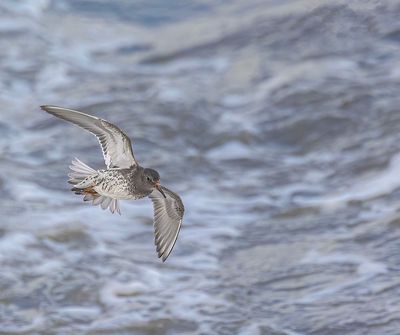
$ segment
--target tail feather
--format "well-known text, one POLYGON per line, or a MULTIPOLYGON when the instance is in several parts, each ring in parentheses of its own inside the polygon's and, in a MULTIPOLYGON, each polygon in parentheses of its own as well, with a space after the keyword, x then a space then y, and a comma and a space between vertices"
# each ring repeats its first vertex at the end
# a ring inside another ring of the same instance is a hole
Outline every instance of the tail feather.
POLYGON ((93 201, 93 205, 97 206, 98 205, 99 205, 104 201, 105 197, 103 196, 98 196, 100 197, 96 197, 93 201))
MULTIPOLYGON (((112 213, 116 212, 120 214, 121 214, 120 208, 119 207, 119 203, 118 199, 111 198, 106 196, 101 195, 99 196, 95 196, 94 195, 92 204, 95 206, 100 205, 100 207, 104 210, 108 208, 109 208, 110 212, 112 213)), ((84 200, 87 197, 85 196, 84 200)), ((87 200, 91 200, 93 199, 89 199, 87 200)))
POLYGON ((87 202, 85 201, 89 201, 94 200, 95 196, 91 194, 85 194, 83 200, 83 201, 87 202))
POLYGON ((117 212, 117 213, 121 215, 121 211, 119 205, 119 201, 116 199, 112 199, 110 206, 110 209, 111 213, 117 212))
POLYGON ((78 172, 87 173, 91 173, 96 172, 95 170, 84 163, 77 158, 76 157, 71 161, 72 165, 70 165, 71 170, 78 172))
POLYGON ((73 158, 71 166, 70 164, 70 169, 73 171, 67 175, 70 179, 69 178, 68 182, 75 185, 81 182, 86 178, 95 174, 97 174, 97 171, 93 169, 81 161, 77 158, 73 158))
POLYGON ((104 210, 108 208, 111 203, 111 202, 113 199, 109 197, 106 197, 101 204, 101 208, 104 210))
POLYGON ((68 183, 73 184, 71 191, 78 195, 84 195, 83 200, 86 201, 91 201, 94 206, 100 205, 103 210, 109 208, 111 213, 117 212, 117 213, 121 214, 119 203, 117 199, 112 198, 99 194, 93 190, 94 183, 93 182, 96 178, 98 172, 87 165, 81 161, 77 158, 74 158, 70 167, 71 171, 68 175, 69 178, 68 183))

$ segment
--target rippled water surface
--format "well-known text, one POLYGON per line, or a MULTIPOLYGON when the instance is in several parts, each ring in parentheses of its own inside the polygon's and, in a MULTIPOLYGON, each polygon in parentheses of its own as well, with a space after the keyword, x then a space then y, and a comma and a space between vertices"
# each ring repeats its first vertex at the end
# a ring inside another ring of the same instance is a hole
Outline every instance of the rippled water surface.
POLYGON ((270 0, 222 1, 29 0, 19 1, 4 0, 0 4, 0 193, 0 334, 193 334, 288 335, 311 334, 398 334, 400 326, 400 93, 400 4, 396 1, 274 1, 270 0), (70 191, 65 179, 69 163, 75 155, 95 168, 103 168, 100 148, 92 136, 39 110, 40 104, 53 104, 80 109, 119 124, 133 139, 135 155, 141 164, 159 170, 164 184, 181 195, 186 205, 184 225, 172 255, 164 265, 157 259, 153 245, 152 208, 149 199, 122 203, 122 216, 114 215, 84 203, 70 191))

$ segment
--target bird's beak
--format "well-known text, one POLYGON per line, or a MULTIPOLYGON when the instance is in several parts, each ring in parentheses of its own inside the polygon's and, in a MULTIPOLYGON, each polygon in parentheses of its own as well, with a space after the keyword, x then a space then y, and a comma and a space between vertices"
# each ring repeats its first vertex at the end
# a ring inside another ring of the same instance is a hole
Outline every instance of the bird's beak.
POLYGON ((166 196, 162 189, 159 181, 158 180, 155 184, 155 188, 162 194, 165 199, 166 197, 166 196))

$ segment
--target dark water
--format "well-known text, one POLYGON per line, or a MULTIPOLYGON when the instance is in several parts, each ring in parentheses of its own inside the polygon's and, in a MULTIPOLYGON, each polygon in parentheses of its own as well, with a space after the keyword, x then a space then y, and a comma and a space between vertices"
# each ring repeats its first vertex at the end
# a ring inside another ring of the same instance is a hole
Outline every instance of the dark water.
POLYGON ((400 173, 400 19, 400 4, 396 1, 123 1, 9 1, 0 2, 0 189, 3 195, 0 204, 0 334, 235 334, 246 335, 351 334, 398 334, 400 325, 400 173), (121 217, 90 206, 67 190, 66 177, 69 162, 75 155, 98 169, 103 166, 100 150, 95 138, 38 110, 42 103, 78 108, 121 125, 132 137, 136 157, 144 165, 161 170, 163 184, 182 195, 187 209, 184 226, 174 252, 165 264, 157 260, 153 246, 151 201, 123 202, 121 217))

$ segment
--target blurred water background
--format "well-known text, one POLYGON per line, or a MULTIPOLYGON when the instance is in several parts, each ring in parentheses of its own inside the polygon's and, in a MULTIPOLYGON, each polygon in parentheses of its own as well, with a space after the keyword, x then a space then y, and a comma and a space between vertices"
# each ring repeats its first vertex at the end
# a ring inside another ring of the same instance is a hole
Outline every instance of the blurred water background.
POLYGON ((162 335, 166 334, 315 335, 344 334, 399 334, 400 322, 400 154, 400 3, 396 1, 229 0, 147 0, 30 0, 20 1, 4 0, 0 2, 0 276, 0 334, 115 334, 162 335), (75 155, 98 169, 104 167, 99 146, 92 136, 39 110, 40 104, 54 104, 86 111, 120 125, 133 139, 135 155, 141 164, 160 170, 163 183, 182 196, 187 210, 181 235, 172 254, 164 265, 157 259, 153 244, 151 201, 122 202, 122 217, 86 204, 70 192, 66 179, 69 162, 75 155))

